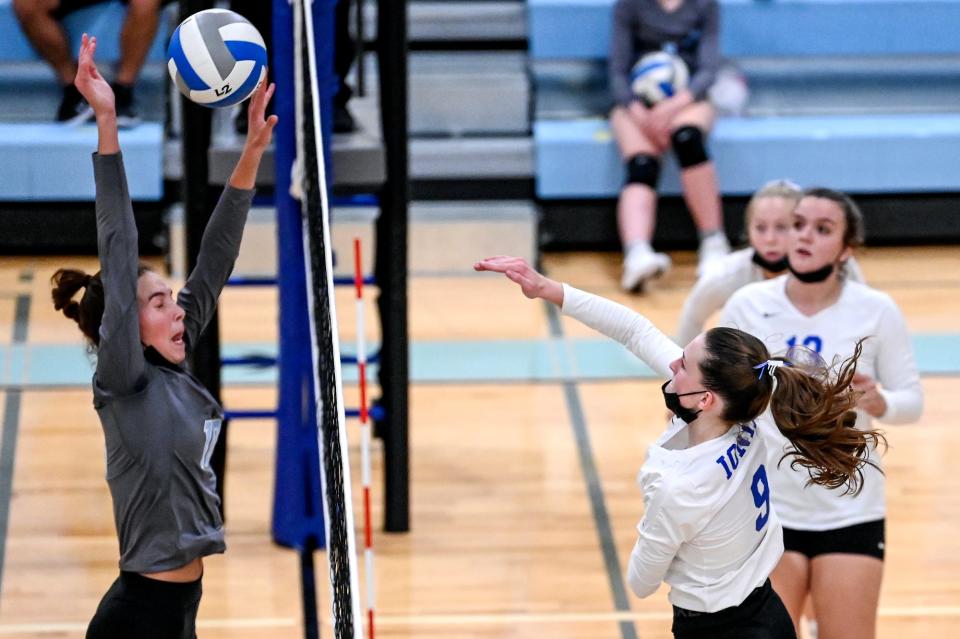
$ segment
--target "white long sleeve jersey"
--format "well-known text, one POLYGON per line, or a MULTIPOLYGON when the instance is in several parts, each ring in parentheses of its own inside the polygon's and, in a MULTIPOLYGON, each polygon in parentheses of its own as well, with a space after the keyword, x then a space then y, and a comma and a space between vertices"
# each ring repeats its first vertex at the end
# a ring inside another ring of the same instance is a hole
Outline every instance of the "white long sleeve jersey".
MULTIPOLYGON (((638 538, 631 554, 627 571, 629 585, 638 596, 645 597, 656 591, 663 580, 671 586, 669 598, 674 605, 699 612, 714 612, 739 604, 768 578, 783 552, 782 528, 770 500, 771 494, 765 464, 768 433, 752 425, 733 428, 723 436, 694 446, 688 446, 688 426, 675 417, 666 431, 651 446, 638 478, 644 501, 644 515, 638 526, 638 538)), ((623 344, 656 371, 669 377, 669 363, 681 355, 682 350, 641 315, 621 305, 564 285, 563 312, 623 344)))
MULTIPOLYGON (((721 309, 732 294, 747 284, 765 281, 765 275, 763 269, 752 261, 754 250, 751 246, 733 252, 723 258, 702 277, 697 280, 685 301, 676 333, 676 342, 681 345, 688 344, 702 331, 707 320, 713 313, 721 309)), ((855 259, 851 257, 846 264, 846 277, 849 281, 864 282, 863 273, 855 259)))
MULTIPOLYGON (((797 310, 786 296, 787 275, 749 285, 736 292, 725 306, 721 318, 721 325, 739 328, 763 340, 773 355, 783 354, 788 347, 798 344, 816 350, 829 365, 851 356, 859 339, 866 338, 856 371, 870 376, 879 383, 888 409, 879 421, 889 424, 906 423, 919 419, 923 405, 923 393, 906 323, 898 307, 888 295, 856 282, 845 281, 840 297, 833 305, 809 317, 797 310)), ((789 458, 779 463, 783 453, 794 449, 776 428, 768 428, 777 443, 770 445, 767 464, 775 505, 784 526, 792 529, 817 531, 834 529, 880 519, 885 516, 885 476, 873 467, 865 466, 863 470, 864 485, 859 495, 843 495, 843 489, 832 490, 816 485, 806 486, 810 474, 804 469, 790 469, 789 458)), ((870 428, 871 417, 858 410, 858 428, 870 428)), ((880 464, 879 454, 871 450, 871 460, 880 464)), ((769 410, 757 421, 773 420, 769 410)))

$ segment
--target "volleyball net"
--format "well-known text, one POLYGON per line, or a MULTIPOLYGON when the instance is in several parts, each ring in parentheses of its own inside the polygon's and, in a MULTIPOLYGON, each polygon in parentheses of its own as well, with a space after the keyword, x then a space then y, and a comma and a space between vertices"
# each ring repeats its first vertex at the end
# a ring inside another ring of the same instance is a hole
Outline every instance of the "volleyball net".
POLYGON ((313 21, 308 0, 298 0, 294 5, 294 40, 297 149, 303 219, 304 248, 314 376, 313 383, 316 401, 324 524, 331 587, 332 625, 336 639, 363 637, 359 604, 356 545, 351 490, 337 318, 335 305, 328 191, 326 183, 320 117, 313 21))

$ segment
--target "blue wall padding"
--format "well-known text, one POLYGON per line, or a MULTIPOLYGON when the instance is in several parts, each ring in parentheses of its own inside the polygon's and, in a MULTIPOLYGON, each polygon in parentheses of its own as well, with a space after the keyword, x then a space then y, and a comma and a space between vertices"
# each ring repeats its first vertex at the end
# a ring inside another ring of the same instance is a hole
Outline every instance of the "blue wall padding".
MULTIPOLYGON (((953 192, 960 183, 960 162, 956 161, 960 140, 960 114, 918 114, 904 115, 820 116, 730 119, 720 119, 709 139, 710 154, 715 160, 722 194, 747 195, 767 180, 787 177, 803 185, 823 184, 852 193, 953 192)), ((539 121, 534 124, 537 196, 548 199, 617 197, 623 183, 623 165, 605 120, 596 118, 581 120, 539 121)), ((665 164, 660 193, 680 194, 678 174, 672 160, 665 164)))
MULTIPOLYGON (((769 57, 823 55, 899 55, 920 54, 943 55, 960 53, 960 0, 721 0, 721 49, 725 55, 733 57, 769 57)), ((531 56, 536 59, 565 59, 606 58, 608 54, 613 0, 528 0, 528 30, 531 56)))

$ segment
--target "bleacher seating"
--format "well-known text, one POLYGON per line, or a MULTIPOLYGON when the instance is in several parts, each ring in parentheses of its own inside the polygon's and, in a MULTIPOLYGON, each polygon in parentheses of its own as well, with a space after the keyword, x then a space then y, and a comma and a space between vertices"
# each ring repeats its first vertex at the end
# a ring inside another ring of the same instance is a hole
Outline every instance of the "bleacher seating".
MULTIPOLYGON (((44 123, 0 123, 0 172, 4 177, 0 191, 0 199, 10 201, 92 201, 94 197, 93 169, 90 157, 97 145, 97 132, 94 126, 69 127, 44 123)), ((144 123, 120 134, 130 194, 134 200, 157 201, 163 196, 163 178, 162 125, 158 123, 144 123)))
MULTIPOLYGON (((61 95, 54 75, 32 49, 22 33, 13 11, 11 0, 0 0, 0 93, 3 97, 0 114, 0 169, 5 177, 0 184, 0 201, 81 201, 93 199, 94 191, 90 154, 97 147, 95 126, 68 127, 51 122, 61 95)), ((135 200, 158 201, 163 196, 163 126, 158 122, 147 122, 121 134, 131 195, 135 200)), ((119 35, 125 10, 121 3, 114 1, 77 10, 65 18, 64 25, 74 48, 78 49, 83 31, 98 36, 98 60, 106 71, 119 58, 119 35)), ((149 56, 138 90, 141 113, 151 120, 163 114, 162 97, 166 83, 166 71, 163 67, 165 46, 169 25, 162 24, 149 56)))
MULTIPOLYGON (((721 0, 721 51, 744 67, 754 98, 747 117, 719 120, 710 141, 724 195, 745 195, 770 178, 790 177, 804 184, 824 184, 856 193, 914 193, 956 191, 960 182, 960 168, 950 161, 960 137, 960 28, 960 0, 721 0)), ((622 164, 605 120, 606 85, 603 61, 607 54, 613 0, 529 0, 530 55, 541 96, 535 126, 537 196, 546 199, 616 198, 622 184, 622 164)), ((666 194, 680 193, 675 167, 669 167, 661 183, 666 194)))
MULTIPOLYGON (((955 191, 960 183, 960 164, 955 161, 960 144, 960 114, 911 115, 732 118, 719 120, 710 141, 723 194, 746 195, 768 180, 787 177, 805 185, 824 184, 853 193, 907 193, 955 191)), ((537 188, 539 196, 546 199, 615 198, 622 186, 622 164, 604 119, 563 121, 542 121, 535 123, 537 188)), ((678 173, 671 159, 661 179, 662 194, 680 194, 678 173)))
MULTIPOLYGON (((866 55, 932 55, 957 53, 960 49, 960 3, 956 0, 721 0, 721 50, 725 55, 736 58, 748 57, 866 55)), ((530 54, 535 59, 607 58, 613 0, 528 0, 528 15, 530 54)))

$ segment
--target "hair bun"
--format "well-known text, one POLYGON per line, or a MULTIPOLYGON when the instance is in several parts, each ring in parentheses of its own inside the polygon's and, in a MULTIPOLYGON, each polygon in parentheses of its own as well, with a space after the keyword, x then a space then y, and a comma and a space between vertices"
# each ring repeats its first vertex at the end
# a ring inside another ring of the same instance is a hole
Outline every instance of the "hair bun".
POLYGON ((80 318, 80 307, 79 303, 75 301, 71 301, 63 308, 63 312, 65 316, 78 322, 80 318))

